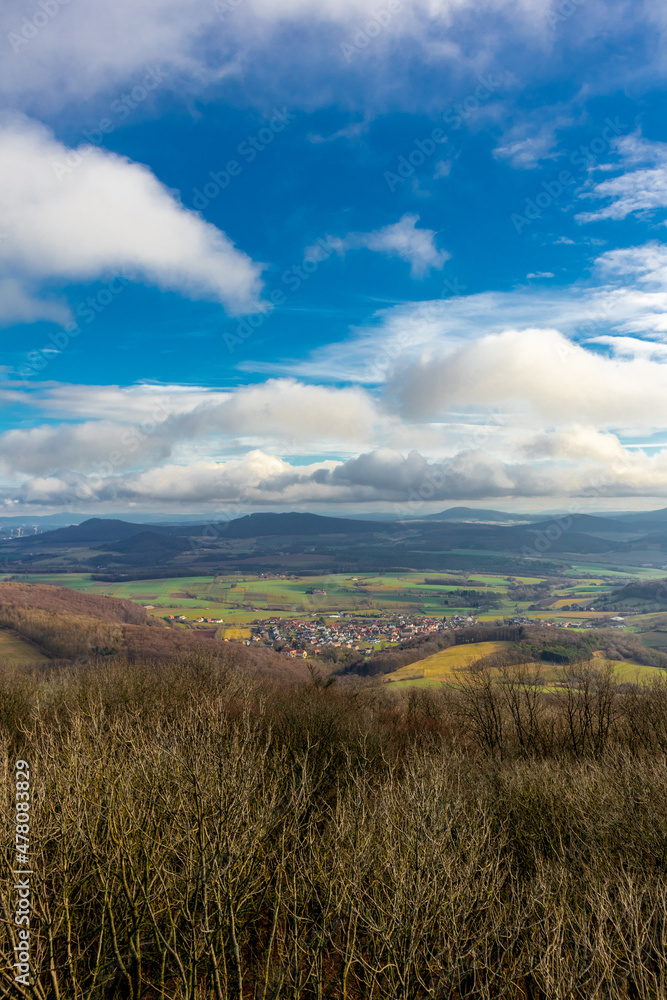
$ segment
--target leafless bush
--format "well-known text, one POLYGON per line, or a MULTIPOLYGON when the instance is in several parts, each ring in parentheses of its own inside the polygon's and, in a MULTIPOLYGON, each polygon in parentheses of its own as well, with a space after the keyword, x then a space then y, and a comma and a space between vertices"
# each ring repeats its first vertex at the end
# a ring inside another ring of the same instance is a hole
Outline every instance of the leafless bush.
MULTIPOLYGON (((506 997, 510 1000, 607 1000, 664 997, 667 989, 667 762, 667 686, 618 689, 609 670, 564 673, 554 694, 543 695, 539 677, 527 666, 473 675, 463 689, 399 696, 371 685, 275 684, 251 679, 236 664, 204 655, 169 664, 109 662, 14 675, 0 679, 0 758, 6 807, 12 794, 11 774, 17 753, 30 761, 34 777, 33 868, 34 986, 27 990, 13 982, 13 924, 11 879, 2 884, 0 995, 45 1000, 204 1000, 432 1000, 506 997)), ((7 807, 3 854, 8 873, 13 863, 7 807)))

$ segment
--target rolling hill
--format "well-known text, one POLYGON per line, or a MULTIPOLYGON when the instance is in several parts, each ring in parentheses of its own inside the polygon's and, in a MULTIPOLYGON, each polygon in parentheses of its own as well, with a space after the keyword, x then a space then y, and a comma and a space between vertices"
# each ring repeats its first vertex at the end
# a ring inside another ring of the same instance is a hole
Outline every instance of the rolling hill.
POLYGON ((396 524, 389 522, 377 522, 331 517, 307 513, 291 512, 287 513, 255 513, 230 521, 221 534, 227 538, 248 538, 266 536, 313 536, 333 534, 367 534, 375 532, 396 532, 396 524))
POLYGON ((213 657, 234 668, 278 678, 307 677, 307 668, 302 661, 289 661, 271 649, 249 649, 242 644, 225 642, 216 635, 216 629, 201 630, 170 626, 132 601, 84 593, 58 586, 9 582, 0 582, 0 666, 3 661, 3 647, 8 661, 18 655, 22 662, 42 661, 44 657, 33 655, 35 643, 51 657, 62 660, 79 660, 94 657, 118 656, 155 662, 195 655, 213 657), (30 646, 24 646, 19 639, 24 639, 30 646), (12 635, 20 638, 11 642, 12 635))
POLYGON ((492 522, 513 523, 530 522, 537 519, 537 515, 523 514, 515 514, 489 509, 473 508, 462 506, 458 506, 425 516, 419 520, 432 521, 475 522, 485 523, 492 522))
POLYGON ((144 555, 167 557, 192 549, 190 543, 187 538, 162 535, 151 529, 150 531, 142 531, 121 540, 99 545, 99 550, 123 554, 144 555))

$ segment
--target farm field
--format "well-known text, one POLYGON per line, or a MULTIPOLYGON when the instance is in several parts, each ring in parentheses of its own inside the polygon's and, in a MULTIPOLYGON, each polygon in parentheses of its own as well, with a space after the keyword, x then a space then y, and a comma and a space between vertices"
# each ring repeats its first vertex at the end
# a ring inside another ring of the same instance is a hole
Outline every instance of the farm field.
MULTIPOLYGON (((580 622, 599 617, 598 612, 581 610, 609 593, 615 581, 654 578, 657 571, 647 569, 613 576, 611 571, 587 564, 580 564, 580 575, 564 574, 554 585, 543 609, 532 608, 537 597, 521 600, 509 589, 513 586, 534 587, 545 581, 544 577, 529 576, 508 578, 506 574, 466 573, 457 571, 336 574, 313 576, 278 576, 243 575, 239 572, 215 576, 197 576, 110 582, 96 581, 86 574, 21 574, 17 578, 28 582, 66 586, 79 591, 128 599, 144 606, 154 605, 149 612, 157 616, 180 615, 191 621, 199 617, 221 618, 225 627, 245 628, 254 620, 276 616, 308 618, 338 612, 347 612, 364 615, 401 613, 436 617, 473 614, 481 622, 490 622, 520 614, 539 621, 580 622), (451 595, 456 590, 478 591, 480 606, 465 604, 465 597, 454 607, 451 595), (425 582, 440 577, 446 582, 441 585, 425 582), (484 609, 484 599, 498 606, 484 609)), ((641 630, 644 624, 637 615, 627 628, 641 630)))
POLYGON ((48 662, 48 658, 4 628, 0 628, 0 666, 17 666, 21 665, 48 662))
POLYGON ((508 584, 506 577, 462 577, 455 585, 442 587, 424 584, 424 574, 403 574, 390 576, 362 575, 355 578, 345 574, 289 579, 268 579, 256 576, 200 577, 173 578, 110 583, 93 580, 83 574, 22 574, 20 578, 28 582, 71 587, 76 590, 132 600, 142 605, 155 604, 155 614, 184 614, 189 618, 199 617, 205 610, 240 625, 259 617, 321 614, 340 610, 367 613, 387 611, 418 613, 468 613, 466 604, 444 609, 438 596, 459 589, 474 589, 485 582, 484 593, 493 599, 502 598, 508 584), (324 590, 324 594, 308 594, 307 590, 324 590))
POLYGON ((422 686, 443 683, 456 683, 458 673, 480 658, 511 647, 513 643, 498 641, 473 643, 450 647, 426 658, 407 665, 385 676, 384 683, 416 683, 422 686))
MULTIPOLYGON (((477 659, 511 647, 512 643, 499 641, 474 643, 450 647, 424 659, 402 667, 383 678, 384 683, 415 687, 436 687, 443 683, 454 684, 460 682, 462 672, 477 659)), ((653 667, 627 661, 614 661, 614 672, 617 682, 647 682, 654 678, 667 676, 666 671, 658 667, 653 667)), ((555 665, 541 663, 540 670, 546 689, 553 689, 549 683, 557 677, 561 668, 555 665)), ((598 655, 594 654, 593 664, 599 665, 598 655)))

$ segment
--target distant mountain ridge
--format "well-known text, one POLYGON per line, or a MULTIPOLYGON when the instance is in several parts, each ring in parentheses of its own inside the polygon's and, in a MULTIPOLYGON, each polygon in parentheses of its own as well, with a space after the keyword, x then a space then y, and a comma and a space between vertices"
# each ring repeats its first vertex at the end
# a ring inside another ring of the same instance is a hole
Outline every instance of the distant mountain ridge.
POLYGON ((30 573, 96 572, 100 578, 148 578, 153 571, 174 576, 236 572, 308 572, 356 571, 411 568, 436 572, 480 566, 521 576, 525 560, 599 553, 610 566, 617 557, 624 565, 667 566, 667 511, 658 511, 617 518, 585 513, 547 516, 533 515, 522 521, 503 511, 458 506, 436 515, 389 521, 335 517, 307 512, 256 512, 226 522, 191 524, 157 524, 135 523, 115 518, 91 518, 84 522, 35 535, 3 539, 0 546, 7 572, 30 573))
POLYGON ((466 521, 493 522, 518 522, 523 521, 528 522, 541 519, 542 515, 518 514, 514 515, 509 513, 490 509, 473 508, 462 506, 458 506, 425 516, 419 520, 466 521))
POLYGON ((239 538, 278 535, 365 534, 377 531, 390 531, 395 529, 395 522, 377 522, 344 518, 337 518, 307 513, 289 512, 285 513, 254 513, 226 522, 210 525, 203 524, 185 525, 148 525, 144 523, 133 523, 118 519, 91 518, 81 524, 60 528, 37 535, 26 536, 19 541, 24 545, 44 545, 109 543, 125 541, 139 535, 168 536, 174 538, 209 536, 213 539, 218 537, 239 538))
MULTIPOLYGON (((146 525, 132 523, 117 519, 92 518, 80 524, 56 529, 33 536, 28 536, 23 540, 23 544, 60 544, 123 540, 146 530, 146 525)), ((169 534, 171 529, 155 527, 153 530, 160 534, 169 534)))
POLYGON ((255 513, 230 521, 222 532, 223 537, 238 538, 277 535, 359 534, 366 534, 376 531, 385 532, 395 530, 395 522, 378 522, 332 517, 307 513, 290 512, 286 513, 255 513))
POLYGON ((185 538, 166 535, 151 531, 141 531, 124 539, 102 544, 98 547, 103 551, 125 554, 143 554, 156 556, 173 555, 186 551, 191 548, 189 541, 185 538))

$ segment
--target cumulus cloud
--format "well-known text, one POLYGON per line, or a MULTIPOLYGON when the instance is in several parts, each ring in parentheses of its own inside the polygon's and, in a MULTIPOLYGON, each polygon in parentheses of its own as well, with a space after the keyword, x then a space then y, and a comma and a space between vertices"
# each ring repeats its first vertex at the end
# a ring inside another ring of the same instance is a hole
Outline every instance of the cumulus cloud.
POLYGON ((186 416, 174 421, 178 433, 185 432, 192 436, 203 433, 220 432, 236 435, 253 435, 283 438, 300 442, 320 443, 324 441, 349 442, 369 441, 372 437, 375 425, 381 418, 377 405, 365 391, 356 387, 340 388, 302 384, 293 379, 281 379, 243 387, 216 400, 209 400, 186 416))
POLYGON ((0 435, 0 469, 8 475, 22 473, 46 476, 71 470, 85 474, 103 467, 116 471, 150 465, 185 454, 232 452, 255 442, 269 443, 285 452, 321 451, 328 449, 349 452, 392 432, 396 423, 363 388, 306 385, 287 378, 227 391, 216 391, 175 386, 106 387, 47 385, 25 393, 7 390, 12 403, 24 402, 53 416, 79 418, 79 422, 43 424, 29 429, 17 428, 0 435))
POLYGON ((4 116, 0 121, 0 172, 4 180, 0 192, 0 219, 5 238, 0 241, 0 262, 10 278, 10 293, 3 307, 5 320, 48 318, 64 321, 65 306, 35 297, 31 289, 40 282, 88 281, 111 272, 122 272, 131 278, 194 297, 221 302, 231 314, 260 310, 261 266, 237 249, 227 236, 193 212, 186 210, 146 167, 94 147, 73 151, 60 144, 46 128, 22 116, 4 116))
POLYGON ((595 259, 592 280, 582 280, 565 287, 521 287, 505 292, 483 292, 470 295, 458 294, 455 282, 444 282, 441 299, 406 303, 378 311, 367 325, 355 329, 344 345, 337 343, 318 348, 306 359, 288 364, 245 362, 239 366, 246 370, 274 373, 289 369, 292 373, 309 378, 335 378, 369 384, 383 383, 394 370, 419 359, 425 350, 440 354, 492 333, 531 328, 558 329, 562 334, 575 340, 587 340, 599 336, 627 337, 636 336, 657 341, 667 340, 667 245, 655 241, 644 245, 606 252, 595 259))
POLYGON ((456 351, 437 357, 427 355, 397 376, 387 389, 388 394, 396 397, 404 412, 412 417, 431 418, 455 406, 486 405, 504 405, 517 412, 523 411, 538 420, 558 422, 579 420, 607 427, 653 427, 667 422, 667 366, 641 358, 628 361, 615 361, 574 344, 557 330, 527 329, 488 335, 456 351))
POLYGON ((146 433, 137 428, 108 421, 91 421, 77 424, 41 425, 27 430, 19 429, 10 430, 0 436, 0 468, 5 474, 14 475, 19 472, 43 475, 64 470, 86 473, 101 469, 126 468, 149 462, 154 463, 165 459, 171 454, 172 446, 164 427, 161 432, 146 433))
MULTIPOLYGON (((419 221, 419 215, 405 213, 398 222, 368 233, 354 232, 342 238, 330 236, 326 238, 330 247, 343 256, 347 251, 357 249, 366 249, 392 257, 397 257, 409 263, 411 268, 411 277, 422 278, 432 269, 441 269, 451 256, 447 251, 437 249, 435 242, 437 234, 434 230, 416 228, 419 221)), ((317 258, 319 247, 315 246, 307 249, 306 256, 317 258)))

